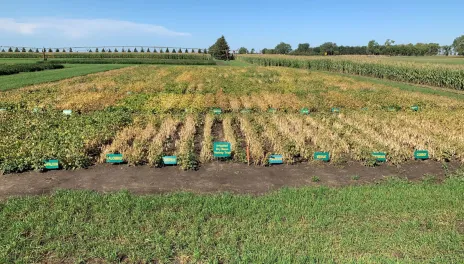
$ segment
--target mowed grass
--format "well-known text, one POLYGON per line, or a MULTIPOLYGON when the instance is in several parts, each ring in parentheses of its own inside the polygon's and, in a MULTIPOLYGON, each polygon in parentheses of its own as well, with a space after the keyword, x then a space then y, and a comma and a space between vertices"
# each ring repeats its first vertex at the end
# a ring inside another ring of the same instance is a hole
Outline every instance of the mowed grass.
POLYGON ((18 74, 4 76, 0 76, 0 91, 3 91, 20 88, 25 86, 38 84, 48 82, 56 81, 73 77, 85 75, 93 73, 111 70, 130 66, 132 65, 126 64, 127 65, 109 64, 102 65, 98 64, 90 64, 92 65, 84 64, 77 65, 71 64, 67 64, 64 69, 54 70, 49 70, 37 72, 20 73, 18 74))
POLYGON ((173 262, 178 263, 460 263, 464 257, 464 173, 450 177, 443 184, 435 184, 426 179, 419 183, 411 183, 393 177, 375 185, 355 186, 341 188, 311 187, 299 189, 282 189, 278 192, 256 197, 244 195, 220 194, 203 195, 188 193, 179 193, 160 195, 136 196, 126 192, 103 194, 87 191, 59 191, 50 196, 15 198, 0 203, 0 263, 65 262, 81 262, 92 261, 140 263, 150 262, 161 263, 173 262))

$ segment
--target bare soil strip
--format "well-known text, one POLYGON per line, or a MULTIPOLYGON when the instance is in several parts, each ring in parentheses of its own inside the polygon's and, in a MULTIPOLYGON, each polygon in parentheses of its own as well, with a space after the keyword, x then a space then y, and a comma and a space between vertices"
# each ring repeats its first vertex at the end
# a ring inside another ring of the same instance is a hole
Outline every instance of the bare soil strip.
MULTIPOLYGON (((365 167, 359 163, 351 162, 343 166, 336 166, 329 164, 311 164, 281 165, 268 167, 250 166, 229 162, 215 162, 204 165, 197 171, 183 171, 176 167, 154 168, 147 166, 130 167, 126 165, 114 165, 104 164, 93 166, 88 169, 69 171, 64 170, 50 171, 43 173, 34 171, 18 174, 11 174, 0 176, 0 198, 4 199, 13 196, 37 195, 50 193, 57 189, 78 189, 93 190, 101 192, 110 192, 122 190, 127 190, 136 194, 145 194, 162 193, 178 191, 188 191, 198 193, 230 192, 244 194, 261 194, 284 187, 291 187, 314 186, 320 185, 336 187, 373 183, 383 180, 388 177, 393 176, 404 178, 413 181, 421 181, 426 174, 435 176, 438 183, 444 179, 446 172, 442 163, 431 161, 411 161, 398 167, 386 164, 376 167, 365 167), (312 182, 313 176, 317 176, 320 180, 319 182, 312 182)), ((446 164, 450 173, 462 164, 452 162, 446 164)))

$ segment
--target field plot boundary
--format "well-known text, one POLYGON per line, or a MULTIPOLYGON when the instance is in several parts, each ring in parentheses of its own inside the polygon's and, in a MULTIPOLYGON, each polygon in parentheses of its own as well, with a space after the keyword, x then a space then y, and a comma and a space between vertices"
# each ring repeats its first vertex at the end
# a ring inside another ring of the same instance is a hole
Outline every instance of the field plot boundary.
POLYGON ((74 189, 93 190, 101 192, 109 192, 123 190, 128 190, 136 194, 164 193, 168 192, 185 191, 200 193, 228 192, 246 194, 262 194, 285 187, 324 186, 340 187, 354 185, 375 183, 392 177, 405 179, 413 181, 431 180, 438 183, 444 179, 448 173, 452 173, 462 165, 456 162, 444 163, 433 161, 411 161, 400 166, 387 165, 387 164, 376 167, 367 167, 355 162, 350 162, 343 166, 337 166, 330 164, 313 164, 275 165, 267 167, 228 162, 213 161, 203 166, 198 171, 183 171, 176 167, 154 168, 148 165, 138 166, 99 164, 92 166, 87 169, 73 170, 63 170, 43 172, 31 171, 0 176, 0 198, 15 196, 47 194, 59 189, 74 189), (317 177, 317 182, 313 179, 317 177))

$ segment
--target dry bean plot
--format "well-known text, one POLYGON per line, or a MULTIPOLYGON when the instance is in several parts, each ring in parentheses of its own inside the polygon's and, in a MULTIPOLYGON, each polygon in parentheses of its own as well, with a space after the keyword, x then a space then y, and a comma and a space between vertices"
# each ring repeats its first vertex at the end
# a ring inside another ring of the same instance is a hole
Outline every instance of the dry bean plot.
POLYGON ((402 90, 382 84, 358 81, 345 77, 296 69, 253 67, 204 67, 182 66, 171 67, 155 66, 138 66, 0 93, 0 135, 0 169, 6 173, 45 168, 45 160, 58 160, 61 169, 80 168, 107 161, 107 154, 122 154, 123 160, 131 165, 164 166, 163 157, 175 156, 181 169, 194 169, 217 158, 213 151, 216 142, 229 142, 231 162, 268 165, 272 154, 287 164, 312 162, 324 153, 332 163, 340 164, 350 161, 358 161, 370 167, 380 162, 372 153, 385 153, 386 162, 395 164, 414 159, 416 150, 426 150, 429 158, 441 161, 453 160, 464 161, 464 103, 460 99, 402 90))

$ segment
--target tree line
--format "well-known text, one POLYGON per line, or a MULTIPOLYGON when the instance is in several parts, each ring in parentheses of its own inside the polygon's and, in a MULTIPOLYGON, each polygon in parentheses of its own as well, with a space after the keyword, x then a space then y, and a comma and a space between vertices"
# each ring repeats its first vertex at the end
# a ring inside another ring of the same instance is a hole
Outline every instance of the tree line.
MULTIPOLYGON (((102 53, 106 52, 110 53, 113 52, 117 53, 118 52, 125 52, 132 53, 130 52, 151 53, 193 53, 206 54, 208 53, 206 49, 184 49, 180 48, 176 51, 174 48, 170 50, 169 48, 164 49, 160 48, 156 49, 156 48, 151 49, 147 47, 146 51, 143 47, 139 50, 136 48, 133 49, 129 48, 123 48, 119 51, 118 48, 101 48, 103 49, 95 48, 88 48, 85 52, 102 52, 102 53)), ((57 48, 44 48, 40 49, 36 48, 35 49, 29 48, 30 49, 14 47, 9 47, 8 49, 2 48, 0 52, 16 52, 41 53, 45 52, 50 53, 68 52, 70 53, 74 52, 72 48, 61 48, 63 49, 57 48)))
MULTIPOLYGON (((395 40, 387 39, 383 45, 374 40, 369 41, 368 46, 339 46, 333 42, 328 42, 316 47, 311 47, 309 43, 300 43, 297 48, 293 50, 290 44, 282 42, 277 45, 272 49, 265 48, 259 53, 266 54, 278 54, 301 55, 376 55, 399 56, 418 56, 449 55, 464 55, 464 34, 454 40, 453 44, 441 46, 437 43, 395 44, 395 40)), ((245 47, 241 47, 238 52, 240 54, 252 54, 256 52, 253 48, 250 53, 245 47)))

